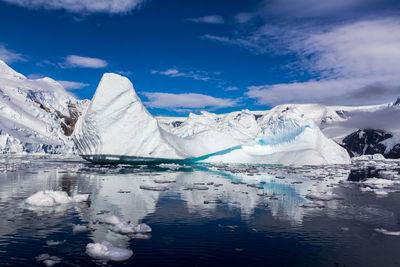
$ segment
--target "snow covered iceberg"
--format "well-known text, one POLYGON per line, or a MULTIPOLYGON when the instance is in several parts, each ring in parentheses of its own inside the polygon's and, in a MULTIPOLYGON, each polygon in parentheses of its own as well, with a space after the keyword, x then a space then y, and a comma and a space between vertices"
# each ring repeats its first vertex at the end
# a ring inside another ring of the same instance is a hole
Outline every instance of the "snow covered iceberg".
POLYGON ((349 164, 350 160, 348 153, 333 141, 325 137, 316 124, 295 108, 265 113, 261 118, 257 119, 248 111, 237 112, 228 114, 222 119, 215 114, 204 112, 200 115, 193 114, 179 126, 172 129, 161 127, 158 121, 148 112, 135 92, 131 82, 126 78, 116 74, 106 73, 102 78, 94 96, 87 110, 79 119, 75 127, 74 140, 79 153, 85 158, 91 160, 117 159, 121 157, 135 157, 144 159, 181 160, 188 162, 215 162, 234 163, 302 165, 337 164, 349 164))

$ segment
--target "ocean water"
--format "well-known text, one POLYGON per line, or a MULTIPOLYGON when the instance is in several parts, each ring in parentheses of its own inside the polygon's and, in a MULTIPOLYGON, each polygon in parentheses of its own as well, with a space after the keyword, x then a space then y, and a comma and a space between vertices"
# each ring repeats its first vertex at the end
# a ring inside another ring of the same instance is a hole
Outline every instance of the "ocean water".
POLYGON ((164 164, 151 166, 109 165, 95 165, 77 158, 68 158, 57 156, 4 156, 0 157, 0 266, 44 266, 45 262, 37 257, 43 254, 59 257, 57 266, 133 265, 140 266, 400 266, 400 258, 400 202, 399 161, 370 161, 358 162, 350 166, 302 167, 227 165, 186 165, 164 164), (72 196, 76 194, 90 194, 89 201, 49 207, 39 207, 26 204, 25 199, 41 190, 63 191, 72 196), (86 253, 86 244, 107 241, 116 246, 131 249, 134 255, 126 261, 116 262, 93 258, 86 253), (124 218, 132 224, 146 223, 153 229, 146 239, 137 239, 132 235, 121 235, 110 230, 111 226, 98 222, 112 215, 124 218), (72 233, 74 223, 88 226, 89 232, 72 233), (48 241, 60 241, 57 246, 48 241), (371 180, 372 176, 380 179, 371 180))

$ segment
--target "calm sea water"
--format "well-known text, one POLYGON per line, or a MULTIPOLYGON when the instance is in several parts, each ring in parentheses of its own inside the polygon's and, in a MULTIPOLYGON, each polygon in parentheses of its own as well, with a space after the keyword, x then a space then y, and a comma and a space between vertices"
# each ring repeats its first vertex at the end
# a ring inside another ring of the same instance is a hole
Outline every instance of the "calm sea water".
MULTIPOLYGON (((38 255, 47 254, 61 258, 60 266, 121 265, 152 266, 352 266, 400 266, 400 236, 389 236, 378 233, 373 229, 382 228, 392 231, 400 231, 400 193, 393 192, 383 197, 361 189, 359 181, 371 175, 371 171, 348 166, 291 168, 275 166, 187 166, 161 165, 152 167, 140 166, 103 166, 90 164, 78 158, 1 156, 0 164, 0 266, 44 266, 43 262, 35 260, 38 255), (26 198, 41 190, 62 190, 71 195, 79 193, 90 193, 90 200, 83 203, 59 206, 52 208, 35 208, 23 203, 26 198), (113 233, 105 224, 95 224, 96 220, 112 215, 123 217, 135 224, 141 222, 151 225, 153 231, 150 239, 140 240, 113 233), (86 244, 106 240, 118 246, 130 248, 135 254, 126 262, 114 262, 94 259, 85 253, 86 244), (317 202, 322 207, 312 208, 303 206, 311 202, 305 196, 311 192, 323 192, 328 190, 337 194, 341 199, 317 202), (92 230, 82 233, 72 233, 72 224, 88 225, 92 230), (156 186, 168 187, 164 192, 141 189, 156 186), (47 245, 48 240, 63 241, 58 246, 47 245)), ((398 172, 399 164, 391 163, 391 170, 398 172)))

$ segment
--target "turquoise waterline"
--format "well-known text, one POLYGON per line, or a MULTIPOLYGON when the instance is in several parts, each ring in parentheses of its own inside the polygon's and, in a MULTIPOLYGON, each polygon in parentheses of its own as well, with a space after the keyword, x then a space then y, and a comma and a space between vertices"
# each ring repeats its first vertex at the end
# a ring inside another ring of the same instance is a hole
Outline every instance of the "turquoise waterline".
MULTIPOLYGON (((94 163, 105 164, 117 164, 146 165, 156 165, 164 163, 187 164, 195 164, 205 160, 214 156, 218 156, 227 154, 235 150, 242 149, 244 145, 239 145, 233 147, 212 153, 197 157, 182 159, 155 158, 145 157, 141 157, 118 155, 79 155, 84 159, 94 163)), ((299 135, 307 128, 312 128, 308 125, 300 127, 296 127, 293 131, 288 131, 280 137, 271 137, 264 139, 260 139, 254 143, 246 144, 248 146, 254 145, 258 144, 264 146, 271 145, 275 145, 280 143, 289 142, 295 139, 299 135)))

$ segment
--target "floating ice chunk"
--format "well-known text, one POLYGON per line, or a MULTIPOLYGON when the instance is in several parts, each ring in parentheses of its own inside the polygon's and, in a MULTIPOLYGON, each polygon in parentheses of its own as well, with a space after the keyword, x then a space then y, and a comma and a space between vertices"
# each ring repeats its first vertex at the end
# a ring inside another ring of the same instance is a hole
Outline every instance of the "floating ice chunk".
POLYGON ((50 255, 48 254, 41 254, 37 256, 36 255, 36 260, 39 261, 43 261, 50 258, 50 255))
POLYGON ((387 191, 382 189, 377 189, 379 190, 374 190, 374 193, 378 196, 387 196, 388 194, 388 192, 387 191))
POLYGON ((342 198, 330 191, 326 192, 320 192, 322 193, 316 192, 310 193, 306 195, 306 199, 307 198, 311 200, 317 200, 324 201, 337 200, 342 199, 342 198))
POLYGON ((46 242, 46 246, 47 245, 51 247, 60 245, 66 242, 64 241, 66 240, 61 241, 47 240, 46 242))
POLYGON ((89 231, 89 230, 88 226, 84 225, 76 224, 78 225, 73 224, 73 231, 72 229, 73 233, 76 233, 85 232, 89 231))
POLYGON ((55 256, 51 256, 48 254, 41 254, 35 258, 37 259, 35 260, 43 262, 45 265, 49 267, 61 263, 61 258, 55 256))
POLYGON ((87 201, 89 195, 87 194, 78 194, 72 197, 69 197, 66 192, 62 191, 56 191, 46 190, 44 191, 40 191, 27 198, 25 202, 30 205, 35 206, 46 207, 50 207, 62 204, 67 204, 75 202, 80 202, 87 201))
POLYGON ((144 190, 153 191, 165 191, 169 189, 168 187, 164 186, 154 186, 142 185, 141 184, 140 189, 144 190))
POLYGON ((381 228, 375 228, 374 230, 379 233, 386 235, 396 236, 400 236, 400 231, 391 231, 381 228))
POLYGON ((134 229, 136 234, 137 233, 148 233, 152 232, 152 230, 150 226, 144 223, 140 223, 142 224, 138 224, 134 229))
POLYGON ((383 189, 383 188, 392 186, 397 184, 400 185, 400 181, 396 181, 392 180, 377 178, 371 178, 364 181, 364 184, 372 186, 374 188, 379 189, 383 189))
POLYGON ((43 261, 44 264, 48 267, 54 266, 55 265, 61 263, 61 259, 55 256, 51 256, 50 258, 43 261))
POLYGON ((135 226, 131 224, 124 219, 114 215, 100 220, 104 223, 112 225, 110 229, 111 231, 122 234, 145 233, 149 233, 153 231, 152 230, 151 227, 146 224, 142 223, 135 226))
POLYGON ((91 243, 87 244, 86 248, 86 252, 89 256, 97 259, 101 259, 115 261, 123 261, 127 260, 133 255, 133 251, 129 249, 114 246, 110 243, 106 241, 104 241, 100 243, 91 243))

